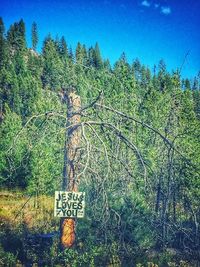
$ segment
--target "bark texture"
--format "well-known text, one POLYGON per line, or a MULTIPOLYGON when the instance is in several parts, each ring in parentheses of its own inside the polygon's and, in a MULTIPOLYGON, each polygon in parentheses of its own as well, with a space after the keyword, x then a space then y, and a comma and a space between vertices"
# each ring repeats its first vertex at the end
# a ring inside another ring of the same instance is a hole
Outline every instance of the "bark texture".
MULTIPOLYGON (((67 112, 66 132, 64 154, 63 182, 63 190, 77 192, 78 190, 79 177, 78 176, 78 163, 80 158, 80 154, 79 150, 81 133, 80 128, 75 125, 80 124, 80 115, 76 113, 81 107, 81 102, 80 97, 76 93, 72 91, 66 95, 67 107, 68 107, 67 112)), ((75 218, 63 218, 61 221, 61 243, 63 248, 67 248, 72 247, 75 241, 75 218)))

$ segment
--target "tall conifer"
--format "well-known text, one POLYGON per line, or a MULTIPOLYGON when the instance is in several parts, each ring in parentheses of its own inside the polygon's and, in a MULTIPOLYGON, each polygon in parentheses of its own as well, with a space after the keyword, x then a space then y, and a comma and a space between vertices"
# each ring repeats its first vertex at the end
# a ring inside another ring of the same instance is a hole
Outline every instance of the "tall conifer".
POLYGON ((38 33, 37 26, 36 22, 33 22, 32 27, 32 32, 31 30, 32 37, 31 35, 32 39, 32 48, 35 52, 37 47, 38 41, 38 33))

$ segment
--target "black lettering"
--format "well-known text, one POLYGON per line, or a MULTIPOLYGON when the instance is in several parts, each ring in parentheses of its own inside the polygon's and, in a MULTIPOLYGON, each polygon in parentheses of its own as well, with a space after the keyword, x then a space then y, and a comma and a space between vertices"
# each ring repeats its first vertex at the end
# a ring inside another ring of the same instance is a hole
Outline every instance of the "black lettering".
POLYGON ((61 195, 59 191, 58 196, 58 200, 57 198, 58 201, 61 200, 61 195))
POLYGON ((81 194, 79 198, 79 201, 82 202, 84 198, 84 194, 81 194))
POLYGON ((67 214, 68 217, 72 217, 71 216, 72 211, 71 210, 67 210, 66 214, 67 214))
POLYGON ((66 209, 61 210, 63 211, 63 215, 65 218, 66 214, 66 209))
POLYGON ((66 194, 64 193, 62 193, 62 201, 66 201, 66 194))
POLYGON ((72 205, 73 210, 74 209, 78 209, 78 205, 77 202, 73 202, 72 205))
POLYGON ((72 202, 66 202, 66 205, 68 209, 71 209, 72 207, 72 202))
POLYGON ((67 205, 67 202, 62 202, 62 209, 66 209, 67 205))
POLYGON ((79 202, 78 205, 78 209, 82 209, 83 207, 82 202, 79 202))
POLYGON ((59 204, 60 201, 57 199, 56 200, 56 209, 61 209, 61 206, 59 204))
POLYGON ((73 200, 76 201, 78 200, 78 194, 74 193, 73 196, 73 200))
POLYGON ((68 201, 72 200, 72 193, 68 193, 68 200, 67 198, 68 201))
POLYGON ((72 215, 73 217, 77 217, 77 210, 72 210, 72 215))

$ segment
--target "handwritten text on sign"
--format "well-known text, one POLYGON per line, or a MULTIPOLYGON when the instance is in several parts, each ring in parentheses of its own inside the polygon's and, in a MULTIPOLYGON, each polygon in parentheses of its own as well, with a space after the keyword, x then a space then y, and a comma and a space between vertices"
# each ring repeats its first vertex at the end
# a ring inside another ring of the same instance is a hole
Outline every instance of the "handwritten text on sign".
POLYGON ((82 218, 84 217, 85 199, 85 192, 71 192, 59 191, 55 191, 55 200, 54 215, 57 217, 69 217, 82 218))

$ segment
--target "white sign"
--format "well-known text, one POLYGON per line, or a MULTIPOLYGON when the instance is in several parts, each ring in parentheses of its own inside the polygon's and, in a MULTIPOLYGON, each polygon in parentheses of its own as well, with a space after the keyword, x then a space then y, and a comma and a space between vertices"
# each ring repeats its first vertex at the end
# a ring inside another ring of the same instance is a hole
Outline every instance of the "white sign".
POLYGON ((65 217, 78 218, 82 218, 84 217, 85 199, 85 192, 73 192, 59 191, 55 191, 55 201, 54 212, 54 216, 59 217, 65 217))

